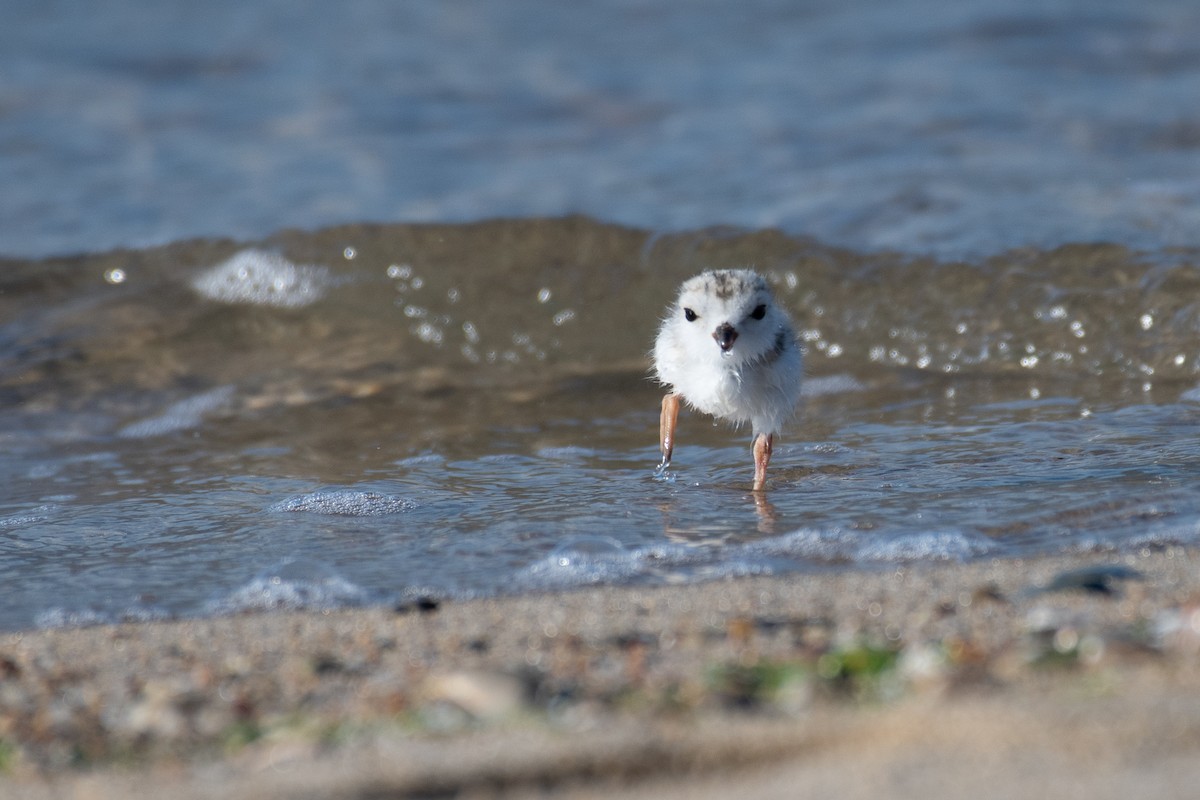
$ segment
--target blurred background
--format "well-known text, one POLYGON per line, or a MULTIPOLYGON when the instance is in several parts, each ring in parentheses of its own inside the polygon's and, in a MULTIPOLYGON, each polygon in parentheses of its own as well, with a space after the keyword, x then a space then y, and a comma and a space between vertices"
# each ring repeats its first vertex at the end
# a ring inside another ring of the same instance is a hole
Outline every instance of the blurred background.
POLYGON ((259 238, 284 228, 366 221, 457 221, 579 213, 657 232, 717 225, 778 228, 862 251, 889 249, 958 259, 1028 245, 1113 241, 1144 249, 1200 244, 1200 116, 1200 5, 1169 0, 956 0, 686 0, 389 2, 300 3, 271 0, 44 2, 0 1, 0 254, 25 257, 151 245, 193 237, 259 238))

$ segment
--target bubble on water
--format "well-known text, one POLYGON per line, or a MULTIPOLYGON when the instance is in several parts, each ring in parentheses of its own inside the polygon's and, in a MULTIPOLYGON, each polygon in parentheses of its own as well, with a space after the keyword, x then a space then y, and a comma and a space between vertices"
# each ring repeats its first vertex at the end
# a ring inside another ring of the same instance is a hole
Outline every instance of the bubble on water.
POLYGON ((334 516, 373 517, 402 513, 415 509, 419 504, 407 497, 370 491, 348 490, 324 490, 291 497, 271 506, 268 511, 287 513, 309 513, 334 516))
POLYGON ((410 264, 392 264, 387 269, 386 273, 389 278, 394 279, 408 279, 412 274, 413 270, 410 264))
POLYGON ((1139 318, 1139 325, 1143 331, 1149 331, 1153 326, 1155 321, 1153 315, 1149 313, 1144 313, 1139 318))
POLYGON ((193 280, 191 287, 201 295, 211 300, 233 304, 246 304, 285 308, 300 308, 318 301, 333 283, 330 273, 323 267, 308 265, 297 265, 278 254, 256 250, 245 250, 236 254, 226 261, 202 273, 193 280))
POLYGON ((118 268, 111 268, 113 269, 106 270, 103 276, 105 281, 110 284, 117 285, 124 283, 127 276, 125 270, 118 268))
POLYGON ((351 246, 347 246, 343 251, 343 257, 347 260, 354 260, 357 256, 357 250, 351 246))
POLYGON ((552 293, 550 289, 546 288, 541 288, 537 294, 537 299, 539 303, 546 304, 552 297, 552 293))
POLYGON ((576 312, 572 309, 565 309, 555 314, 552 321, 555 326, 561 326, 575 318, 576 312))
POLYGON ((422 341, 431 344, 441 344, 443 337, 443 332, 441 328, 428 322, 424 322, 413 328, 413 333, 422 341))

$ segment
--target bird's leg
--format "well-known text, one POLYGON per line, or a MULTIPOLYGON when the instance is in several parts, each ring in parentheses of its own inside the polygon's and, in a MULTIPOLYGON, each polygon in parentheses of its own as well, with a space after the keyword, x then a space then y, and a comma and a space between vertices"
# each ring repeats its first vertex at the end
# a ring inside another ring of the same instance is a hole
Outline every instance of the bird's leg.
POLYGON ((660 447, 662 458, 657 470, 661 474, 670 464, 673 452, 674 442, 674 435, 680 404, 680 397, 675 393, 667 393, 662 400, 660 423, 660 447))
POLYGON ((771 458, 773 447, 773 434, 760 433, 755 437, 753 448, 755 467, 755 474, 753 492, 761 492, 765 489, 766 471, 771 458))

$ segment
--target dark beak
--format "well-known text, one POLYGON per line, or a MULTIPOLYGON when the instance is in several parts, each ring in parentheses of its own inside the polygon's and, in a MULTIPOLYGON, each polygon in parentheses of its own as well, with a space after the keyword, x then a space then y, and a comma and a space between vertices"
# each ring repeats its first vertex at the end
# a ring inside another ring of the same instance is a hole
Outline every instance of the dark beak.
POLYGON ((738 335, 735 328, 726 322, 717 327, 713 333, 713 337, 723 352, 728 352, 732 347, 738 335))

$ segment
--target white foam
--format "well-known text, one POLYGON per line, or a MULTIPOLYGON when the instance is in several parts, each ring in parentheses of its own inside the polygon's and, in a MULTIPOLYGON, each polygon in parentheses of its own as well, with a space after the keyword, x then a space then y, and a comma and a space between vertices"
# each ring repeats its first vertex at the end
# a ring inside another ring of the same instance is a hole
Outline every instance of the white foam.
POLYGON ((1152 524, 1141 530, 1131 530, 1128 525, 1104 531, 1089 532, 1073 539, 1063 550, 1067 552, 1122 552, 1142 549, 1159 550, 1178 546, 1193 547, 1200 543, 1200 515, 1186 515, 1177 520, 1152 524))
POLYGON ((80 628, 129 622, 138 623, 166 620, 171 617, 165 610, 143 606, 132 606, 118 612, 105 612, 87 608, 81 609, 71 609, 55 606, 38 613, 34 618, 34 627, 48 629, 80 628))
POLYGON ((129 438, 140 438, 157 436, 197 427, 202 420, 203 415, 212 411, 224 404, 231 398, 234 392, 234 386, 224 386, 179 401, 168 407, 162 414, 129 424, 118 431, 119 436, 129 438))
POLYGON ((818 529, 802 528, 779 537, 747 545, 747 549, 772 555, 802 558, 808 560, 860 563, 870 563, 927 560, 963 560, 980 557, 995 552, 998 548, 997 543, 980 535, 953 529, 899 535, 845 530, 840 528, 818 529))
POLYGON ((273 512, 298 512, 340 516, 367 517, 382 516, 410 511, 418 506, 417 502, 405 497, 368 491, 350 490, 329 490, 309 493, 288 498, 271 506, 269 510, 273 512))
POLYGON ((56 505, 42 504, 25 512, 4 517, 0 517, 0 530, 13 529, 47 520, 57 509, 56 505))
POLYGON ((517 579, 519 585, 531 588, 561 588, 608 583, 630 578, 641 571, 642 552, 625 549, 616 539, 600 536, 586 536, 565 540, 548 555, 525 568, 517 579))
POLYGON ((226 595, 206 604, 206 612, 210 614, 230 614, 254 611, 290 610, 326 610, 367 604, 372 599, 364 589, 338 575, 326 566, 315 562, 292 559, 285 559, 226 595))
POLYGON ((33 620, 36 628, 70 628, 87 627, 111 623, 115 621, 112 615, 105 614, 89 609, 71 610, 61 607, 54 607, 38 613, 33 620))
POLYGON ((193 279, 192 286, 197 292, 208 299, 233 304, 246 304, 285 308, 299 308, 312 304, 321 298, 333 282, 329 271, 322 267, 310 265, 297 265, 278 254, 253 249, 242 251, 193 279))
POLYGON ((857 559, 862 562, 929 561, 963 561, 994 553, 999 548, 995 542, 982 536, 957 530, 943 530, 895 536, 880 539, 861 534, 863 540, 858 548, 857 559))
POLYGON ((863 565, 915 561, 964 561, 997 552, 999 545, 984 536, 953 530, 930 531, 925 533, 893 535, 838 529, 804 529, 780 536, 733 545, 708 547, 674 544, 628 549, 610 537, 584 537, 565 541, 549 555, 525 568, 515 582, 525 588, 545 589, 577 587, 627 581, 639 577, 666 581, 776 574, 796 567, 797 563, 847 563, 863 565))

